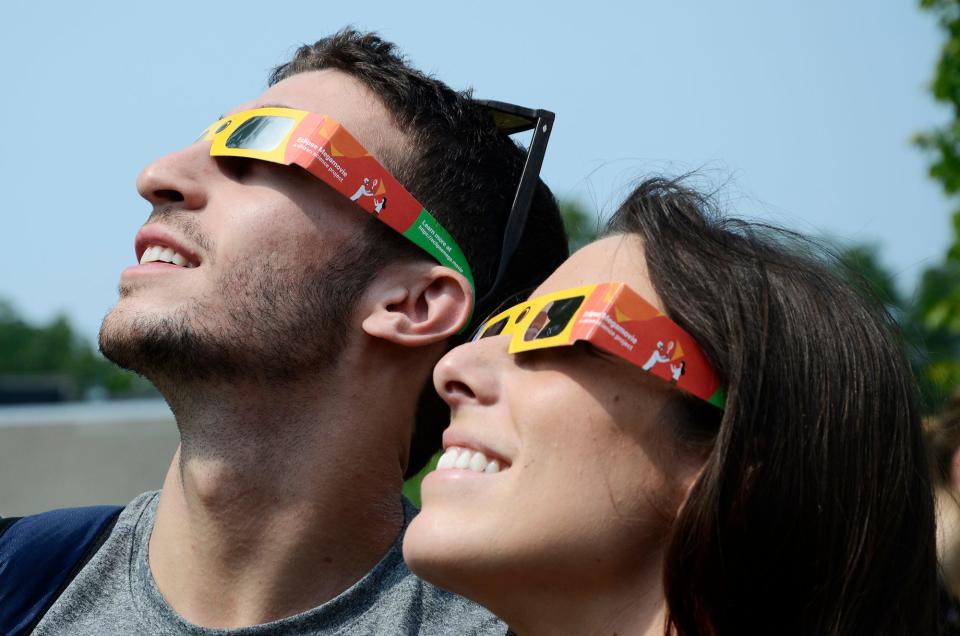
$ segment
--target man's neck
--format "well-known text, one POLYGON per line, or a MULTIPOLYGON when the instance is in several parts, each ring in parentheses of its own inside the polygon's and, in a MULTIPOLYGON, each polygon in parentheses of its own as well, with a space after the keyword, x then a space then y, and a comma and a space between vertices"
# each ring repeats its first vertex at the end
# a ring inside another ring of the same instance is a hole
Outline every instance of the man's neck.
POLYGON ((396 414, 388 422, 385 413, 342 399, 330 399, 329 386, 242 387, 213 387, 169 397, 181 431, 181 445, 164 482, 149 550, 151 571, 161 592, 173 608, 191 623, 212 627, 235 627, 264 623, 299 613, 328 601, 357 581, 383 557, 402 530, 403 514, 399 491, 402 477, 396 442, 388 431, 396 430, 396 414))

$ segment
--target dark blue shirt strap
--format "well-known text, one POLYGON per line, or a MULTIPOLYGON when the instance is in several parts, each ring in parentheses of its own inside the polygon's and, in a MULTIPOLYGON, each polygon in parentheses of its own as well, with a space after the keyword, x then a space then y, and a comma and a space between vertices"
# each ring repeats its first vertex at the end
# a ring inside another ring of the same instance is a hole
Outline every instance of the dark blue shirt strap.
POLYGON ((94 506, 90 507, 60 509, 21 518, 8 527, 0 537, 0 634, 15 636, 28 633, 59 596, 105 538, 107 531, 113 526, 122 506, 94 506))

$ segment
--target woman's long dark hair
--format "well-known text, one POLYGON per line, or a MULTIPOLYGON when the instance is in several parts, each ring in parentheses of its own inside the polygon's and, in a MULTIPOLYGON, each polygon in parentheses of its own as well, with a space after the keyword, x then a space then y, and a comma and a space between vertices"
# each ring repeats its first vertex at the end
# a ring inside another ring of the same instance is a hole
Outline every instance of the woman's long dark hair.
MULTIPOLYGON (((675 523, 665 559, 664 586, 668 609, 668 629, 683 635, 804 634, 829 635, 932 634, 936 628, 936 566, 933 501, 915 386, 890 318, 841 281, 801 236, 763 225, 722 218, 706 198, 675 180, 653 179, 640 184, 610 221, 607 234, 637 234, 644 242, 650 276, 672 318, 694 336, 727 386, 727 406, 715 429, 712 450, 675 523)), ((688 421, 680 425, 701 427, 711 416, 680 395, 688 421)))

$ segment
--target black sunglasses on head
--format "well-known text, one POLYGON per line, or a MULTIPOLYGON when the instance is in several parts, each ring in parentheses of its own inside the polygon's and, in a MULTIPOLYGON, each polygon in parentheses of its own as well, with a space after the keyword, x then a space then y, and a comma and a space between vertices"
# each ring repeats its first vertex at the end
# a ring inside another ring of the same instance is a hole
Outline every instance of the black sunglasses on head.
POLYGON ((494 100, 475 100, 489 111, 497 127, 508 135, 533 130, 533 134, 528 147, 526 159, 504 231, 500 260, 496 275, 490 288, 476 304, 481 307, 491 300, 500 285, 509 263, 519 244, 525 227, 530 207, 556 114, 548 110, 528 108, 494 100))

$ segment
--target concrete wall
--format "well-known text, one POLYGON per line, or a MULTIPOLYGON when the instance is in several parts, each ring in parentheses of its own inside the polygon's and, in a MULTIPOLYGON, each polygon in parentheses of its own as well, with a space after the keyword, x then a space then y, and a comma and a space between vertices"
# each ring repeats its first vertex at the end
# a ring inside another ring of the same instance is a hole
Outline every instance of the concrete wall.
POLYGON ((59 507, 109 503, 124 504, 143 491, 159 488, 178 442, 178 435, 173 417, 164 401, 158 399, 111 402, 90 402, 37 406, 0 407, 0 517, 17 516, 59 507))

